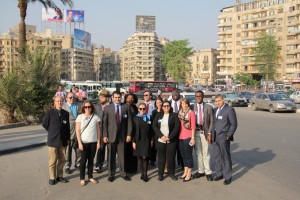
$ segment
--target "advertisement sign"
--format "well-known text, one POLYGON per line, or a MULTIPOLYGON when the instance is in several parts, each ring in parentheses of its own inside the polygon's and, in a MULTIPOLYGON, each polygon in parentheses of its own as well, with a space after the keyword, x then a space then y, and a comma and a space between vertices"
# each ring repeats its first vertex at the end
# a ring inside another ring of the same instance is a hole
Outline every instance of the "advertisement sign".
POLYGON ((63 22, 64 20, 63 11, 59 10, 61 9, 55 9, 57 10, 50 8, 47 9, 47 10, 44 8, 42 8, 42 21, 46 21, 59 22, 63 22))
POLYGON ((84 21, 84 11, 80 10, 65 10, 65 22, 70 22, 83 23, 84 21))
POLYGON ((74 43, 73 41, 74 48, 78 48, 87 50, 91 51, 92 50, 91 39, 91 34, 85 31, 78 29, 74 28, 74 43))
POLYGON ((139 31, 154 31, 155 29, 155 16, 145 16, 137 15, 136 18, 136 30, 139 31))

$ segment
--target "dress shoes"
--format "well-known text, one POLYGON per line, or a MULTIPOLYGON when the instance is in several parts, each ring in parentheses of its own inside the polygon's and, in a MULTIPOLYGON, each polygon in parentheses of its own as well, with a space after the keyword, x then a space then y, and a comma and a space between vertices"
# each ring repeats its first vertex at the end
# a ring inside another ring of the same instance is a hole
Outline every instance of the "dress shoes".
POLYGON ((144 179, 144 175, 141 175, 140 179, 143 180, 144 179))
POLYGON ((49 185, 55 185, 56 183, 56 181, 51 179, 49 179, 49 185))
POLYGON ((163 181, 163 176, 159 176, 158 179, 159 181, 163 181))
POLYGON ((213 178, 211 174, 207 175, 206 176, 207 181, 213 181, 213 178))
POLYGON ((174 175, 169 175, 170 177, 173 181, 177 181, 178 180, 176 176, 174 175))
POLYGON ((206 176, 205 175, 205 173, 201 173, 197 172, 193 175, 193 178, 198 178, 206 176))
POLYGON ((224 178, 222 177, 224 176, 216 176, 212 179, 215 181, 218 181, 224 178))
POLYGON ((131 181, 131 178, 130 177, 126 175, 126 176, 122 178, 126 181, 131 181))
POLYGON ((232 181, 231 177, 230 179, 226 180, 225 179, 223 184, 225 185, 229 185, 232 181))
POLYGON ((144 182, 148 182, 149 180, 148 176, 144 176, 143 180, 144 182))
POLYGON ((110 177, 108 177, 108 181, 111 182, 115 181, 114 180, 114 177, 112 176, 110 177))
POLYGON ((71 174, 72 173, 70 169, 71 168, 65 168, 65 173, 67 174, 71 174))
POLYGON ((62 177, 57 177, 56 181, 63 183, 65 183, 69 182, 69 181, 62 177))

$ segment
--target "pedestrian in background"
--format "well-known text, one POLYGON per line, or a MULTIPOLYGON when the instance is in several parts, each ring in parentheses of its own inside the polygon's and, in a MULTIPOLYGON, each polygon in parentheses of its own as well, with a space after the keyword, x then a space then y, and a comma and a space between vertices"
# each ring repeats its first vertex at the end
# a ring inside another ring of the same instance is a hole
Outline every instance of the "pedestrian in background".
POLYGON ((63 176, 63 169, 66 161, 65 156, 66 158, 66 148, 70 141, 70 132, 69 113, 62 109, 63 101, 63 96, 56 96, 54 99, 54 107, 47 112, 46 113, 42 125, 47 131, 48 133, 47 139, 48 149, 49 173, 50 177, 49 182, 50 185, 54 185, 57 182, 67 183, 68 182, 63 176))
POLYGON ((100 146, 100 126, 99 124, 100 120, 99 116, 95 112, 94 104, 90 101, 85 101, 81 106, 80 110, 82 114, 79 115, 76 120, 76 134, 78 142, 78 147, 81 152, 80 169, 80 185, 83 186, 85 185, 85 176, 86 164, 88 168, 88 177, 89 181, 95 184, 99 182, 93 178, 93 162, 96 151, 100 146))

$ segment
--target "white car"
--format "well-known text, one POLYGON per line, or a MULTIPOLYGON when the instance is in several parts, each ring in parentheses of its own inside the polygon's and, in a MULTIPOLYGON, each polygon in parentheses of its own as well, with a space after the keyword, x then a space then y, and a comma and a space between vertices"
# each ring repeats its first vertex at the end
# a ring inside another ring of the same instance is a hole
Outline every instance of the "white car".
POLYGON ((290 95, 290 98, 294 100, 295 103, 300 103, 300 91, 297 91, 293 93, 290 95))

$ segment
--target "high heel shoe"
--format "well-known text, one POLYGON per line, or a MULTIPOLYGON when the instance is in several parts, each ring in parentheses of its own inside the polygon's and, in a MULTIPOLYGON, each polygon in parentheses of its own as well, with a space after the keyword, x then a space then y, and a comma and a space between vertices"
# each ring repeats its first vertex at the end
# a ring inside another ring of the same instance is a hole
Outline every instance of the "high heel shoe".
POLYGON ((187 182, 193 179, 193 177, 191 175, 189 179, 183 179, 183 182, 187 182))

